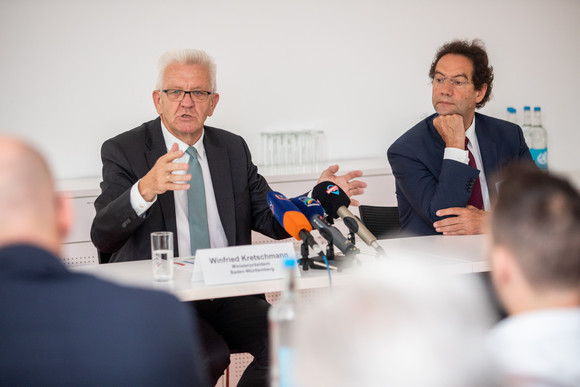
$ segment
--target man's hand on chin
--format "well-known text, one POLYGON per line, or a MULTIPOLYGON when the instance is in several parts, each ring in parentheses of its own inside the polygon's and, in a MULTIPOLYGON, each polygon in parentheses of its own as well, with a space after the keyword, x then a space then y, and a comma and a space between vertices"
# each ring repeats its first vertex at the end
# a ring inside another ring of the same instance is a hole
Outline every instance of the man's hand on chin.
POLYGON ((444 141, 447 147, 452 147, 460 149, 464 149, 465 145, 465 131, 463 117, 457 114, 453 114, 449 115, 440 115, 434 118, 433 123, 434 126, 444 141))

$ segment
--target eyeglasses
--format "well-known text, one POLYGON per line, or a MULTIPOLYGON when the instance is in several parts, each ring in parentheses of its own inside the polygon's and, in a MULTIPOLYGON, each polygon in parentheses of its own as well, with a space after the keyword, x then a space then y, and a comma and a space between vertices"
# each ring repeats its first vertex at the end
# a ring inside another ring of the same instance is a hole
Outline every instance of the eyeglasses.
POLYGON ((440 76, 437 76, 433 78, 432 82, 433 86, 438 87, 440 87, 444 85, 446 81, 450 81, 449 82, 452 87, 458 88, 461 88, 468 84, 472 84, 472 82, 467 81, 463 81, 456 79, 449 78, 440 76))
POLYGON ((187 93, 188 93, 194 102, 205 102, 208 98, 208 96, 212 94, 212 92, 200 90, 187 91, 176 89, 166 89, 161 91, 167 94, 168 99, 172 101, 182 101, 187 93))

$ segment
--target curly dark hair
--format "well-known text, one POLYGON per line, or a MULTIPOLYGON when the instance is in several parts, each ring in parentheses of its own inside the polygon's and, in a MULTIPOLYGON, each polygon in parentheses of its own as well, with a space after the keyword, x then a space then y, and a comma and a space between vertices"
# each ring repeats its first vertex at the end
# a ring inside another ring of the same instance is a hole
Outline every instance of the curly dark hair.
POLYGON ((480 39, 475 39, 471 42, 464 40, 454 40, 446 43, 438 49, 429 71, 429 77, 433 80, 435 73, 435 69, 438 62, 442 57, 448 54, 452 54, 465 56, 471 61, 473 68, 472 81, 476 90, 480 90, 487 83, 487 91, 482 101, 476 104, 476 108, 482 108, 490 98, 492 90, 494 77, 493 68, 489 63, 488 56, 485 49, 484 43, 480 39))

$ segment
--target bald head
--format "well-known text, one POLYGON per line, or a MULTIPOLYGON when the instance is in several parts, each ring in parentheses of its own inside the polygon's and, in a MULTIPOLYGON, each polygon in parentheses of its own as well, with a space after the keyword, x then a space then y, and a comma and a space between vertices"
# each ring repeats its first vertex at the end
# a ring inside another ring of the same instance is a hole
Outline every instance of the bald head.
POLYGON ((55 193, 51 174, 46 162, 40 153, 30 146, 15 138, 0 136, 0 246, 16 243, 32 243, 58 253, 61 241, 68 228, 69 220, 62 219, 68 217, 68 211, 63 215, 63 199, 58 197, 55 193))

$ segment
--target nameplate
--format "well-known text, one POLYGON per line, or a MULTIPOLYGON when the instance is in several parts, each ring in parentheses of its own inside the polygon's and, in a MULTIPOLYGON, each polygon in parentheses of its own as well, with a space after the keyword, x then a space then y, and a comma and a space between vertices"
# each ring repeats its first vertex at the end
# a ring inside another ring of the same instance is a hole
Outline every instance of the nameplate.
POLYGON ((292 242, 281 243, 235 246, 225 248, 207 249, 198 250, 196 254, 196 266, 200 265, 205 285, 217 285, 244 282, 248 282, 280 279, 283 275, 283 261, 288 258, 297 259, 292 242))

